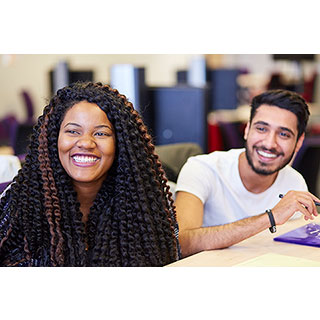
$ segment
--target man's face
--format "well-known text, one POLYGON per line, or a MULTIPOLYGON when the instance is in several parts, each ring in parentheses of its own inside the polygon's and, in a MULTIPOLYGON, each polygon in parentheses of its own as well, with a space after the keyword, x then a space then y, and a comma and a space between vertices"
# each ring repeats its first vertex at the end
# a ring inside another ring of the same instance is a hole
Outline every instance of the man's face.
POLYGON ((294 153, 300 149, 304 138, 304 133, 297 141, 298 129, 298 121, 295 114, 287 110, 275 106, 261 105, 257 110, 252 122, 247 124, 245 131, 246 147, 246 158, 252 170, 258 174, 265 175, 270 175, 278 171, 287 165, 293 157, 294 153))

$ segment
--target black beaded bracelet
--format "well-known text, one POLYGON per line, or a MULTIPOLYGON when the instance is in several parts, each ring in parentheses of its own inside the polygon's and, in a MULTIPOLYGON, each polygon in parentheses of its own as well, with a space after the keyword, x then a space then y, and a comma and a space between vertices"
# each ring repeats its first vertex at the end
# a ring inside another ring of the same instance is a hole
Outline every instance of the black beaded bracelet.
POLYGON ((275 233, 276 231, 276 226, 273 214, 271 210, 272 209, 267 209, 266 212, 268 214, 271 226, 269 229, 271 233, 275 233))

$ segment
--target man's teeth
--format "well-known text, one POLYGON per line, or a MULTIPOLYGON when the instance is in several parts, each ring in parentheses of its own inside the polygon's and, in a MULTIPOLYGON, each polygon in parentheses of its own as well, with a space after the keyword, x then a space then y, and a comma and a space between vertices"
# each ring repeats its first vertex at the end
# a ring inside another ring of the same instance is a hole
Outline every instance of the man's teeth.
POLYGON ((277 156, 278 155, 274 154, 267 153, 261 150, 259 150, 258 153, 260 155, 267 158, 276 158, 277 156))
POLYGON ((93 163, 97 161, 99 159, 95 157, 85 156, 73 156, 73 158, 75 162, 84 163, 93 163))

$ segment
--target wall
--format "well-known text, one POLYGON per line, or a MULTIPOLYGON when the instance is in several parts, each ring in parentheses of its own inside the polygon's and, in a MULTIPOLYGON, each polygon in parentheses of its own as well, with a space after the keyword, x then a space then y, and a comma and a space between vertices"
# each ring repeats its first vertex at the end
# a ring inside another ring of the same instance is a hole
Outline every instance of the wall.
POLYGON ((20 94, 23 89, 28 90, 34 102, 37 117, 41 114, 43 108, 50 97, 49 71, 53 69, 59 60, 67 60, 72 70, 89 69, 94 71, 95 81, 100 81, 104 83, 109 83, 109 72, 112 64, 121 63, 131 63, 138 67, 146 67, 146 83, 151 86, 171 86, 175 84, 176 80, 176 71, 179 69, 187 69, 190 61, 194 55, 180 54, 161 55, 153 54, 138 55, 134 54, 130 55, 121 54, 117 55, 93 54, 89 55, 83 54, 75 54, 53 55, 49 54, 33 55, 22 54, 24 55, 0 55, 0 118, 10 113, 15 114, 19 120, 24 120, 26 115, 23 101, 20 94))
MULTIPOLYGON (((64 60, 68 62, 71 70, 89 69, 94 71, 95 81, 100 81, 107 84, 110 80, 109 75, 111 65, 119 63, 128 63, 133 64, 138 67, 145 67, 146 73, 146 83, 150 86, 173 86, 176 82, 176 71, 180 69, 187 69, 195 55, 185 54, 82 54, 43 54, 39 55, 29 54, 22 54, 20 55, 0 55, 0 119, 10 113, 14 113, 19 120, 25 120, 25 109, 23 101, 20 94, 23 89, 27 90, 30 94, 34 102, 36 113, 36 117, 40 115, 44 106, 50 98, 49 77, 49 71, 52 70, 59 61, 64 60)), ((288 69, 288 64, 275 63, 270 54, 208 54, 206 58, 208 66, 212 68, 225 67, 236 67, 246 68, 251 72, 258 74, 268 74, 277 69, 288 69)), ((320 102, 320 80, 317 86, 317 102, 320 102)), ((320 72, 320 65, 318 61, 317 67, 320 72)), ((310 71, 315 67, 311 65, 310 71)))

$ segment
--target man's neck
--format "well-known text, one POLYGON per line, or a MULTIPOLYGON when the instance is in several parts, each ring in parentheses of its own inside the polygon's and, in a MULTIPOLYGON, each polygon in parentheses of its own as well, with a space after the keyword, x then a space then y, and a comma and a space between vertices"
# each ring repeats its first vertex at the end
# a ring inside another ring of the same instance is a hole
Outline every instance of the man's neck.
POLYGON ((278 173, 277 171, 276 173, 269 175, 263 175, 255 173, 249 164, 246 157, 245 152, 244 152, 240 154, 239 159, 238 169, 239 169, 240 178, 244 186, 248 191, 256 194, 261 193, 268 189, 273 184, 277 177, 278 173))

